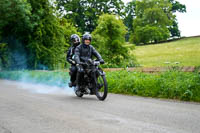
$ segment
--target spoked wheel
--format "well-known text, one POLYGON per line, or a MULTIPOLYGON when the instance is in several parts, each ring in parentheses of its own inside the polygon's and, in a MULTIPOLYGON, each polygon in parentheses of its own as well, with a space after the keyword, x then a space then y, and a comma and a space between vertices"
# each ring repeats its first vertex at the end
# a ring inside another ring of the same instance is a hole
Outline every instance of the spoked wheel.
POLYGON ((84 95, 79 91, 75 91, 75 93, 77 96, 78 97, 82 97, 84 95))
POLYGON ((98 99, 103 101, 103 99, 104 101, 107 96, 108 91, 107 82, 105 76, 106 75, 101 75, 97 77, 97 84, 96 91, 96 95, 98 99))

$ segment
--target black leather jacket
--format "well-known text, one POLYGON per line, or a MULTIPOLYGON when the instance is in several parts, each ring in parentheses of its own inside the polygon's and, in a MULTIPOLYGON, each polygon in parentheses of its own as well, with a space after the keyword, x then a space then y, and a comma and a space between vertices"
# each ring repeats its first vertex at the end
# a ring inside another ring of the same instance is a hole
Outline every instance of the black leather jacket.
POLYGON ((74 65, 75 63, 74 56, 75 52, 75 48, 78 46, 74 45, 70 47, 67 53, 67 60, 70 64, 74 65))
POLYGON ((101 56, 95 49, 92 45, 88 45, 82 44, 78 46, 77 46, 75 50, 75 60, 78 65, 80 62, 86 62, 89 60, 87 59, 92 59, 92 56, 95 56, 98 60, 102 60, 102 57, 101 56))

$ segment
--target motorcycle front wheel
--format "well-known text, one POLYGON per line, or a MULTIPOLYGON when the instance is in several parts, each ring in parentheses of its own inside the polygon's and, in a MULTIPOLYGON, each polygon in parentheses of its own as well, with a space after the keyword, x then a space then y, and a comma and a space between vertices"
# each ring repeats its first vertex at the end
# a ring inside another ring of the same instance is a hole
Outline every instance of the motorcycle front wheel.
POLYGON ((108 88, 106 79, 105 75, 101 75, 97 77, 97 81, 96 94, 97 98, 102 101, 106 99, 108 91, 108 88))

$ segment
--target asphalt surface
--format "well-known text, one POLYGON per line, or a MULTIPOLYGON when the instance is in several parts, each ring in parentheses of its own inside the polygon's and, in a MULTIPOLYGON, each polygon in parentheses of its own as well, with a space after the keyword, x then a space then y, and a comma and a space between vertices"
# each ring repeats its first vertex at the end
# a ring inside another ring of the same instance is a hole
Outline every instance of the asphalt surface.
POLYGON ((21 83, 12 81, 0 80, 0 133, 200 133, 200 103, 183 102, 170 100, 164 100, 132 96, 128 96, 109 94, 105 101, 100 101, 94 96, 85 96, 81 98, 76 97, 70 90, 64 90, 61 88, 55 88, 36 85, 30 85, 28 84, 24 85, 21 83), (46 91, 48 90, 55 90, 53 91, 46 91))

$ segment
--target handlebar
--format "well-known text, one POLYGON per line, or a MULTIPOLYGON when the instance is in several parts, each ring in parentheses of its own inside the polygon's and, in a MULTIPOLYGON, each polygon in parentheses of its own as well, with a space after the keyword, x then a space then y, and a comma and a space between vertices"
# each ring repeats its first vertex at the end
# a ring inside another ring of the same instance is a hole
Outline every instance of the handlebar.
POLYGON ((86 63, 84 62, 77 63, 80 65, 85 65, 86 66, 93 65, 97 66, 101 64, 101 62, 99 61, 97 61, 89 59, 86 63))

